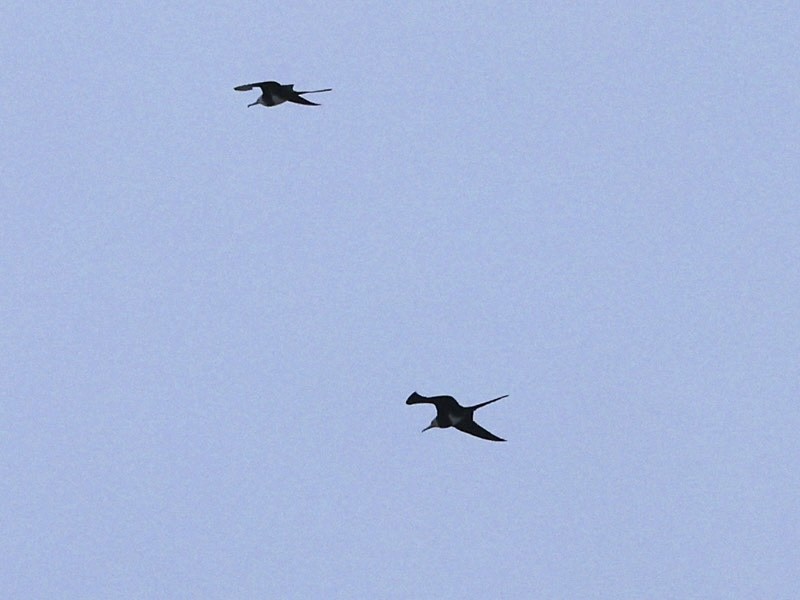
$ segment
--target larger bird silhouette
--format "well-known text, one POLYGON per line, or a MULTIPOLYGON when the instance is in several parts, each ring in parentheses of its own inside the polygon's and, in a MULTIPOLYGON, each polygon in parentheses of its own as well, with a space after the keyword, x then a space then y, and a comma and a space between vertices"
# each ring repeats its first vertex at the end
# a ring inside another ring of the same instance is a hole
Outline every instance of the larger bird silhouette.
POLYGON ((256 87, 261 89, 262 93, 260 97, 253 103, 248 105, 248 107, 254 106, 258 104, 268 107, 276 106, 285 102, 289 102, 306 105, 315 106, 320 105, 306 99, 301 96, 303 94, 318 93, 332 91, 331 88, 307 91, 296 91, 293 84, 284 85, 274 81, 265 81, 267 82, 250 83, 237 86, 233 90, 240 91, 249 91, 256 87))
POLYGON ((437 415, 423 431, 433 428, 443 428, 454 427, 461 431, 486 440, 504 442, 505 440, 496 436, 480 426, 473 419, 473 414, 477 409, 507 397, 506 395, 469 407, 462 406, 451 396, 442 396, 426 397, 414 392, 409 397, 406 402, 407 405, 424 403, 433 404, 437 410, 437 415))

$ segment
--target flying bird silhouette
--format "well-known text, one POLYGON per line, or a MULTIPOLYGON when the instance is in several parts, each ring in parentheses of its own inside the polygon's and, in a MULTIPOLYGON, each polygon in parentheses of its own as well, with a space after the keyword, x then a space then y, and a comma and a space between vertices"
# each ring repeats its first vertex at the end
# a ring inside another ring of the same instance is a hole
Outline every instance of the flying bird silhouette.
POLYGON ((332 91, 332 88, 308 91, 296 91, 293 84, 284 85, 274 81, 265 81, 267 82, 250 83, 237 86, 233 90, 240 91, 249 91, 256 87, 261 89, 262 93, 260 97, 253 103, 248 105, 248 107, 260 104, 267 107, 271 107, 288 101, 294 103, 313 106, 320 105, 310 101, 302 97, 301 94, 306 94, 332 91))
POLYGON ((423 431, 433 428, 443 428, 454 427, 461 431, 486 440, 495 441, 507 441, 496 436, 480 426, 473 419, 473 414, 477 409, 507 397, 506 395, 469 407, 463 407, 451 396, 443 396, 425 397, 414 391, 406 401, 407 405, 424 403, 433 404, 437 410, 437 415, 423 431))

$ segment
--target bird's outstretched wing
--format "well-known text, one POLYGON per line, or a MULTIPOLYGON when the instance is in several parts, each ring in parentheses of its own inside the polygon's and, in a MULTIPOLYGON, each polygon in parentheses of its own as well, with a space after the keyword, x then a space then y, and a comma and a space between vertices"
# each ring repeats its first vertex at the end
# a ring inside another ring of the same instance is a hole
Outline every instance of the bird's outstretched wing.
POLYGON ((508 395, 504 395, 497 398, 472 406, 466 408, 468 408, 473 410, 473 411, 497 401, 504 398, 508 397, 508 395))
POLYGON ((264 82, 258 82, 239 85, 234 88, 235 91, 249 91, 255 88, 261 88, 262 91, 266 91, 266 89, 271 88, 275 88, 286 87, 290 88, 293 86, 282 86, 278 83, 273 81, 266 81, 264 82))
POLYGON ((449 419, 448 415, 463 409, 452 396, 442 396, 426 397, 414 392, 409 397, 405 403, 408 405, 423 403, 433 404, 437 410, 437 417, 444 421, 449 419))
POLYGON ((439 409, 449 410, 453 411, 461 408, 453 396, 442 396, 426 397, 414 392, 408 398, 406 402, 407 405, 426 403, 435 405, 439 409))
POLYGON ((505 440, 494 435, 473 421, 463 421, 456 424, 455 427, 461 431, 486 440, 504 442, 505 440))

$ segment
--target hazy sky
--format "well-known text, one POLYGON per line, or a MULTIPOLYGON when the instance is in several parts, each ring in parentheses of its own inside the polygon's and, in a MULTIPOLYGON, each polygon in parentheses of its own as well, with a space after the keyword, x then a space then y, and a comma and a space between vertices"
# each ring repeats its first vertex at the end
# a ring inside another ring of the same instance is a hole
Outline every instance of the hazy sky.
POLYGON ((305 2, 156 5, 151 2, 71 3, 13 2, 2 11, 0 310, 0 476, 0 598, 300 598, 787 599, 800 597, 800 7, 797 3, 583 3, 402 3, 305 2), (466 405, 510 394, 479 413, 478 422, 509 442, 491 443, 450 429, 419 432, 435 416, 433 407, 403 404, 410 392, 453 395, 466 405), (323 106, 246 107, 259 94, 233 92, 234 85, 270 79, 335 91, 311 97, 323 106))

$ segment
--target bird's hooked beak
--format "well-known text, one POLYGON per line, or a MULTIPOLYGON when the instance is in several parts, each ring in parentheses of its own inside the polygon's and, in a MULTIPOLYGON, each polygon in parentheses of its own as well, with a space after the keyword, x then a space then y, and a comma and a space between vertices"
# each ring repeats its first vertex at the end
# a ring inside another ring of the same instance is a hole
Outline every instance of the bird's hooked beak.
POLYGON ((253 104, 249 104, 246 106, 250 107, 254 106, 258 104, 257 100, 256 102, 252 103, 253 104))
POLYGON ((434 419, 429 426, 428 426, 421 431, 424 432, 430 429, 434 428, 438 426, 436 419, 434 419))

